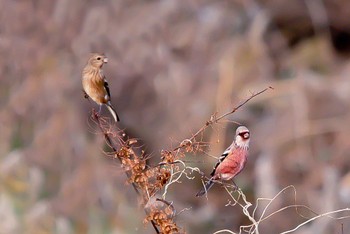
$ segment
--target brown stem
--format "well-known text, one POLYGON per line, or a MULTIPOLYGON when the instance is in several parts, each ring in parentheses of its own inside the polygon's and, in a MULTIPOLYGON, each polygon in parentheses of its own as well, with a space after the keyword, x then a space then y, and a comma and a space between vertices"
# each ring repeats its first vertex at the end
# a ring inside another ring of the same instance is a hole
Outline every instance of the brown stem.
MULTIPOLYGON (((105 140, 111 149, 115 152, 117 152, 117 148, 114 145, 112 140, 110 136, 105 130, 100 120, 100 117, 97 112, 93 109, 92 112, 93 120, 95 120, 100 129, 104 136, 105 140)), ((160 232, 157 227, 154 221, 152 219, 151 221, 152 225, 155 230, 157 234, 161 233, 160 232)), ((133 187, 138 196, 140 196, 141 195, 135 183, 132 182, 133 187)), ((129 172, 127 171, 125 171, 126 175, 129 180, 131 176, 129 172)), ((121 164, 121 160, 118 156, 117 158, 118 158, 120 162, 121 164)), ((147 215, 147 212, 144 208, 144 210, 147 215)))

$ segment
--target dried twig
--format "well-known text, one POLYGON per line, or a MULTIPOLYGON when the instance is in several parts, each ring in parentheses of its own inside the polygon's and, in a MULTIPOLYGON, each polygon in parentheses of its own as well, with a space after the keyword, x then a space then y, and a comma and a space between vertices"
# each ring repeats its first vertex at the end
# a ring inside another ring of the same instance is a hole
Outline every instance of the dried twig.
POLYGON ((200 134, 204 132, 208 127, 229 115, 233 114, 234 113, 243 106, 250 101, 250 100, 263 93, 270 89, 272 89, 274 88, 270 86, 256 93, 252 93, 252 95, 244 101, 235 107, 230 111, 218 117, 217 118, 216 113, 211 116, 210 120, 207 121, 204 126, 202 126, 193 136, 188 139, 186 139, 180 143, 180 145, 174 148, 172 151, 174 151, 174 152, 182 148, 186 147, 186 144, 183 144, 183 142, 194 142, 195 138, 200 134))
POLYGON ((182 141, 175 149, 168 151, 163 150, 161 153, 161 162, 155 167, 147 167, 144 157, 136 155, 131 146, 136 142, 132 140, 122 140, 127 135, 122 131, 116 132, 111 129, 111 125, 94 110, 92 112, 92 119, 97 125, 104 136, 106 143, 110 146, 114 153, 116 158, 118 158, 123 167, 129 182, 132 184, 135 191, 143 200, 145 206, 150 200, 159 190, 164 189, 163 198, 155 200, 167 205, 164 209, 156 205, 149 208, 144 207, 146 214, 145 223, 151 221, 156 233, 179 233, 179 229, 173 220, 175 216, 175 209, 172 203, 167 202, 165 199, 169 186, 175 183, 178 183, 183 175, 188 179, 193 179, 192 173, 201 171, 196 167, 190 167, 182 160, 186 152, 199 152, 203 151, 203 147, 207 147, 207 145, 196 141, 196 137, 204 132, 205 129, 229 115, 234 113, 252 99, 257 96, 272 88, 268 87, 252 95, 229 112, 217 117, 216 114, 212 115, 209 121, 190 138, 182 141))
MULTIPOLYGON (((117 152, 117 147, 114 145, 112 140, 109 134, 105 130, 104 124, 105 124, 101 119, 98 113, 93 109, 92 112, 92 117, 93 119, 97 124, 104 136, 106 142, 109 146, 115 152, 117 152)), ((160 232, 156 224, 152 219, 151 222, 151 223, 156 233, 159 234, 160 232)), ((136 184, 132 182, 132 185, 134 189, 138 196, 140 196, 141 195, 139 189, 138 189, 136 184)), ((128 180, 130 180, 131 176, 131 174, 129 171, 125 170, 128 180)), ((119 159, 120 163, 122 163, 122 161, 120 157, 116 157, 119 159)), ((145 211, 147 215, 147 211, 145 209, 145 211)))
MULTIPOLYGON (((339 220, 350 218, 350 215, 344 215, 340 217, 334 217, 330 215, 334 214, 338 214, 344 212, 350 212, 350 208, 346 208, 328 212, 322 214, 318 214, 308 207, 304 205, 300 205, 296 204, 296 191, 295 186, 291 185, 284 188, 279 192, 271 199, 263 198, 259 198, 256 200, 256 204, 252 212, 248 210, 252 205, 252 203, 248 202, 245 195, 241 190, 237 190, 238 194, 237 199, 233 196, 231 190, 230 192, 226 186, 225 187, 226 190, 233 202, 229 201, 228 205, 234 206, 238 204, 242 209, 243 213, 252 223, 248 225, 241 226, 238 233, 259 233, 259 225, 271 217, 285 210, 292 208, 296 208, 296 213, 307 220, 303 222, 294 228, 286 231, 281 234, 285 234, 293 232, 310 222, 323 217, 327 217, 332 219, 339 220), (292 189, 294 196, 294 200, 295 204, 286 206, 279 209, 266 216, 265 215, 268 209, 273 202, 278 197, 290 189, 292 189), (269 202, 264 208, 262 213, 260 217, 256 217, 256 211, 258 207, 261 200, 268 200, 269 202), (305 209, 316 215, 315 217, 308 218, 303 215, 297 210, 301 208, 305 209), (239 201, 242 200, 243 202, 239 201)), ((215 232, 214 234, 224 233, 228 233, 237 234, 230 230, 224 229, 215 232)))

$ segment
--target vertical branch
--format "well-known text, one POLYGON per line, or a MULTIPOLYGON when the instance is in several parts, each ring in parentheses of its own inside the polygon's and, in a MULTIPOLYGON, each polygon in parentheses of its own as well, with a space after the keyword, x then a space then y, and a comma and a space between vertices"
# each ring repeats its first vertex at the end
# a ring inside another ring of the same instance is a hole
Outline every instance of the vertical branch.
MULTIPOLYGON (((94 121, 96 121, 97 124, 101 132, 103 133, 105 140, 114 153, 118 152, 117 149, 117 148, 114 144, 110 135, 106 130, 104 127, 100 117, 94 109, 92 111, 92 117, 94 121)), ((139 196, 141 195, 139 190, 137 186, 134 182, 131 182, 132 185, 137 195, 139 196)), ((151 223, 156 233, 159 234, 160 232, 156 224, 152 219, 151 222, 151 223)), ((129 181, 131 178, 131 174, 129 171, 125 170, 126 175, 129 181)), ((116 157, 118 158, 120 163, 122 164, 122 161, 120 157, 116 157)), ((148 215, 148 213, 145 208, 144 210, 147 215, 148 215)))
MULTIPOLYGON (((112 149, 115 154, 117 151, 117 149, 108 133, 109 132, 106 132, 104 127, 103 126, 99 116, 95 110, 93 108, 92 113, 93 120, 95 120, 101 132, 103 133, 105 140, 110 148, 112 149)), ((134 183, 132 183, 132 185, 135 191, 139 196, 140 194, 140 193, 138 189, 134 183)), ((125 171, 127 178, 130 179, 131 174, 127 171, 125 171)), ((121 159, 118 157, 120 163, 122 163, 121 159)))

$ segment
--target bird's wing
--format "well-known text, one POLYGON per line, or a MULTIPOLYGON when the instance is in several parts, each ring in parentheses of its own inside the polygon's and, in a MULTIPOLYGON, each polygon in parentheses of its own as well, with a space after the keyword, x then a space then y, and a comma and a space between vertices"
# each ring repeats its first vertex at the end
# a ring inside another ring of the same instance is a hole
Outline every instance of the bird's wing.
POLYGON ((104 78, 104 87, 107 93, 109 99, 111 97, 110 92, 109 85, 105 77, 104 78))
POLYGON ((214 176, 217 168, 230 153, 233 149, 234 147, 235 149, 235 144, 233 143, 223 152, 218 161, 214 167, 214 168, 211 174, 209 175, 214 176))

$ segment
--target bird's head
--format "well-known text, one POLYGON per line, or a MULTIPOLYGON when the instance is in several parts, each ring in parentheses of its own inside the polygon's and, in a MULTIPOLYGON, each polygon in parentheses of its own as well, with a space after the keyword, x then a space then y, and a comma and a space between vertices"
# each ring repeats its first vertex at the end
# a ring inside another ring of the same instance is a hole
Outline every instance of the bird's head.
POLYGON ((100 68, 104 65, 103 64, 108 62, 108 58, 103 54, 95 53, 94 54, 93 53, 88 61, 88 64, 93 67, 96 68, 100 68))
POLYGON ((250 137, 250 133, 247 127, 243 126, 239 126, 236 131, 236 133, 235 142, 238 147, 244 148, 248 149, 249 147, 250 137))

